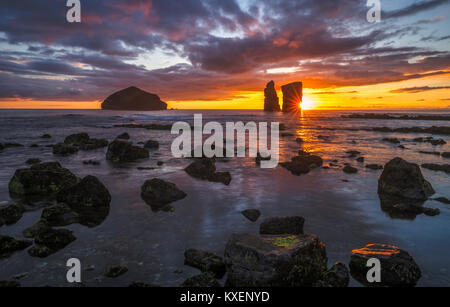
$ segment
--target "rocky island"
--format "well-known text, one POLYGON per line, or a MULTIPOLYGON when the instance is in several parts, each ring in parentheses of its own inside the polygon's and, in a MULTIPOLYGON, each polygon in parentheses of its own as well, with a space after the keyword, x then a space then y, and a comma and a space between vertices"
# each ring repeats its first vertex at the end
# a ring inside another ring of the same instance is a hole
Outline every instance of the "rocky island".
POLYGON ((136 87, 130 87, 115 93, 109 96, 102 104, 102 110, 118 110, 141 111, 152 111, 167 110, 167 104, 161 100, 159 96, 155 94, 149 93, 140 89, 136 87))

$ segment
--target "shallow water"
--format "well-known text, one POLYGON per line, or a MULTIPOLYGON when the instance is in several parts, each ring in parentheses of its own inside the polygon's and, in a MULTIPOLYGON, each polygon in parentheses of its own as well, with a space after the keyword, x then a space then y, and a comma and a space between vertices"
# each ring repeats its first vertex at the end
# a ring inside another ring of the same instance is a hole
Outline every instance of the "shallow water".
MULTIPOLYGON (((344 119, 339 116, 349 112, 317 111, 306 111, 297 116, 282 114, 268 114, 258 111, 221 111, 114 112, 95 110, 16 111, 3 109, 0 113, 0 142, 16 142, 26 145, 20 148, 9 148, 0 153, 0 204, 9 202, 8 183, 17 168, 26 168, 25 161, 30 158, 39 158, 44 161, 57 161, 80 177, 91 175, 97 176, 108 188, 112 196, 110 215, 102 224, 95 228, 73 225, 64 228, 73 230, 77 240, 63 250, 44 259, 31 258, 26 251, 14 253, 10 258, 0 260, 0 280, 10 279, 16 274, 27 273, 20 281, 23 286, 67 286, 65 262, 70 258, 80 258, 83 268, 95 265, 94 271, 82 271, 82 282, 89 286, 126 286, 134 280, 166 286, 177 286, 185 279, 199 273, 194 269, 183 265, 185 248, 209 249, 222 256, 228 237, 234 232, 258 233, 259 222, 266 217, 296 215, 305 216, 305 231, 316 234, 326 245, 330 265, 339 260, 348 264, 351 250, 372 243, 387 243, 397 245, 410 253, 422 269, 423 276, 418 286, 448 286, 450 282, 450 206, 429 200, 424 206, 439 208, 442 213, 437 217, 419 216, 413 220, 392 219, 381 210, 377 192, 377 180, 382 171, 366 170, 363 165, 372 163, 383 164, 398 156, 415 163, 449 163, 439 156, 421 154, 417 151, 450 151, 450 145, 438 146, 412 142, 413 138, 430 135, 369 132, 357 129, 376 127, 448 126, 449 122, 344 119), (113 128, 113 124, 130 123, 171 123, 177 121, 191 121, 194 113, 202 113, 204 121, 277 121, 287 124, 289 131, 306 141, 300 146, 293 137, 280 138, 280 161, 288 160, 301 148, 321 155, 326 165, 337 158, 339 166, 328 169, 317 169, 297 178, 281 167, 269 170, 256 167, 253 158, 233 159, 229 162, 216 164, 219 171, 230 171, 233 178, 230 186, 200 181, 189 177, 182 169, 191 162, 187 159, 176 159, 171 156, 170 147, 173 138, 168 131, 155 131, 136 129, 113 128), (67 135, 87 131, 90 136, 112 140, 121 133, 128 132, 134 143, 154 139, 161 143, 160 150, 152 151, 150 159, 116 167, 105 161, 106 148, 97 151, 81 152, 69 157, 55 157, 46 145, 62 142, 67 135), (173 204, 174 212, 154 212, 140 197, 140 188, 144 181, 156 177, 171 181, 188 194, 187 198, 173 204), (128 266, 129 272, 115 280, 102 277, 106 266, 118 264, 128 266), (258 208, 263 215, 257 223, 248 222, 239 212, 248 208, 258 208), (346 157, 347 150, 359 150, 366 159, 364 164, 346 157), (348 175, 342 172, 343 163, 349 163, 358 168, 358 174, 348 175), (386 137, 398 137, 407 150, 381 140, 386 137), (81 162, 89 159, 102 161, 100 166, 86 166, 81 162), (54 137, 48 140, 38 138, 47 132, 54 137), (139 171, 136 167, 155 167, 154 170, 139 171), (165 161, 164 166, 158 168, 157 161, 165 161), (317 139, 319 135, 328 136, 328 140, 317 139), (30 148, 30 144, 39 144, 40 148, 30 148)), ((423 170, 424 177, 432 183, 437 193, 434 197, 443 196, 450 198, 450 176, 446 173, 423 170)), ((22 231, 39 220, 41 210, 27 213, 16 225, 0 228, 0 234, 22 237, 22 231)), ((448 136, 435 136, 449 142, 448 136)), ((352 280, 351 285, 358 286, 357 282, 352 280)))

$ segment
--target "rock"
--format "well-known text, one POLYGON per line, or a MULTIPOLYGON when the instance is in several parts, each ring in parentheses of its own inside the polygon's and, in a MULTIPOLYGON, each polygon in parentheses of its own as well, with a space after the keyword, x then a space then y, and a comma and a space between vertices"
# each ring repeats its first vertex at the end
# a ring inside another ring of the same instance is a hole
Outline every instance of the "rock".
POLYGON ((440 155, 444 158, 450 158, 450 152, 444 152, 440 155))
POLYGON ((106 155, 106 159, 112 162, 116 163, 120 163, 133 162, 137 160, 142 159, 149 158, 149 150, 140 147, 134 146, 129 142, 118 140, 116 140, 109 144, 108 150, 106 155))
POLYGON ((105 139, 91 139, 89 135, 86 133, 81 133, 77 134, 74 134, 69 136, 65 138, 64 144, 69 145, 78 149, 79 150, 85 150, 83 151, 93 150, 101 148, 108 146, 109 142, 105 139))
POLYGON ((436 198, 432 200, 436 201, 446 204, 450 204, 450 200, 444 197, 438 197, 440 198, 436 198))
POLYGON ((66 137, 64 141, 64 144, 76 146, 81 146, 81 145, 86 143, 90 140, 90 136, 86 133, 80 133, 76 134, 73 134, 66 137))
POLYGON ((24 147, 24 145, 17 143, 5 143, 3 144, 4 148, 13 148, 24 147))
POLYGON ((152 130, 171 131, 172 127, 172 124, 118 124, 113 127, 120 128, 140 129, 152 130))
POLYGON ((422 164, 422 167, 433 171, 439 171, 444 172, 448 174, 450 173, 450 165, 448 164, 442 164, 444 165, 436 164, 422 164))
POLYGON ((49 139, 53 137, 49 134, 44 134, 39 138, 45 139, 49 139))
POLYGON ((12 225, 18 222, 22 217, 24 212, 25 212, 25 208, 22 205, 18 204, 13 204, 6 206, 0 207, 0 228, 3 224, 8 225, 12 225))
POLYGON ((298 235, 303 234, 304 218, 299 216, 295 216, 291 217, 275 217, 266 219, 261 223, 260 228, 260 234, 265 235, 283 235, 287 234, 294 235, 298 235))
POLYGON ((385 142, 388 142, 394 144, 400 144, 401 142, 396 138, 383 138, 384 143, 385 142))
POLYGON ((30 144, 30 148, 37 148, 40 146, 36 144, 32 144, 31 146, 30 144))
POLYGON ((275 85, 274 81, 270 81, 266 86, 264 93, 265 98, 264 105, 264 111, 269 112, 280 112, 281 110, 279 103, 279 97, 278 99, 277 93, 275 89, 275 85))
POLYGON ((32 165, 30 169, 25 169, 17 170, 14 175, 9 184, 9 191, 11 195, 24 197, 27 196, 32 196, 40 199, 53 196, 61 190, 67 187, 69 187, 77 183, 79 179, 67 169, 61 167, 61 165, 57 162, 51 162, 47 163, 44 163, 32 165))
POLYGON ((337 288, 348 287, 350 276, 349 270, 347 268, 344 264, 340 262, 336 262, 331 268, 323 273, 320 279, 314 286, 317 287, 328 287, 337 288))
POLYGON ((228 172, 217 172, 212 174, 206 179, 211 182, 224 183, 222 184, 229 186, 232 180, 231 174, 228 172))
POLYGON ((151 149, 158 149, 159 147, 159 142, 153 140, 149 140, 145 143, 144 148, 151 149))
POLYGON ((20 287, 20 283, 16 281, 0 281, 0 288, 15 288, 20 287))
POLYGON ((369 244, 366 247, 352 251, 352 253, 349 266, 350 266, 351 275, 362 284, 370 286, 385 286, 394 287, 415 286, 421 277, 421 270, 409 253, 395 246, 384 244, 369 244), (369 269, 367 266, 368 259, 375 258, 381 261, 381 283, 368 284, 366 275, 369 269))
POLYGON ((365 166, 367 167, 366 168, 373 170, 379 170, 383 169, 383 166, 381 165, 373 164, 369 164, 365 166))
POLYGON ((89 141, 79 146, 80 150, 88 151, 106 147, 109 143, 108 140, 104 139, 92 139, 92 137, 89 141))
POLYGON ((53 153, 54 155, 67 156, 77 153, 79 150, 79 148, 74 146, 68 145, 63 143, 59 143, 53 146, 53 153))
POLYGON ((361 152, 354 150, 350 150, 346 152, 349 156, 349 158, 354 158, 362 154, 361 153, 361 152))
POLYGON ((419 151, 419 153, 424 154, 439 156, 442 154, 440 152, 428 151, 419 151))
POLYGON ((32 242, 27 240, 21 240, 17 239, 7 236, 0 235, 0 259, 8 257, 13 253, 17 251, 23 250, 32 245, 32 242))
POLYGON ((28 228, 23 231, 23 234, 25 238, 34 238, 40 233, 48 230, 52 228, 47 224, 47 221, 43 220, 41 220, 32 226, 28 228))
POLYGON ((184 256, 185 257, 184 264, 198 269, 205 273, 212 273, 216 278, 220 279, 225 275, 226 271, 226 266, 222 258, 218 256, 211 252, 198 250, 194 249, 190 249, 185 251, 184 256))
MULTIPOLYGON (((58 202, 65 204, 79 216, 79 223, 88 227, 94 227, 100 225, 105 220, 109 213, 111 199, 111 195, 105 186, 94 176, 86 176, 77 184, 63 190, 58 193, 56 198, 58 202)), ((66 211, 62 210, 63 216, 61 216, 61 220, 65 220, 66 218, 75 219, 76 216, 71 214, 65 213, 66 211)))
POLYGON ((129 134, 125 132, 118 136, 117 137, 116 139, 127 140, 128 140, 130 139, 130 135, 129 134))
POLYGON ((442 139, 434 140, 435 139, 429 141, 429 143, 430 143, 434 146, 444 145, 448 143, 442 139))
POLYGON ((381 198, 381 208, 384 212, 388 213, 391 218, 411 220, 415 219, 417 215, 424 214, 430 216, 435 216, 441 214, 439 209, 423 207, 423 201, 417 202, 413 202, 406 200, 395 201, 393 200, 381 198))
POLYGON ((28 159, 26 162, 26 164, 31 165, 37 164, 41 163, 41 160, 37 158, 30 158, 32 159, 28 159))
POLYGON ((120 91, 113 94, 106 99, 102 104, 102 109, 109 110, 119 110, 142 111, 146 111, 167 110, 167 104, 160 99, 157 95, 146 92, 136 87, 130 87, 120 91))
POLYGON ((1 142, 0 144, 0 151, 1 151, 5 148, 3 144, 1 142))
POLYGON ((300 175, 309 173, 310 169, 322 167, 323 163, 322 158, 303 151, 299 151, 299 155, 292 158, 290 162, 286 162, 279 164, 283 167, 289 170, 294 175, 300 175))
POLYGON ((225 263, 227 264, 228 276, 226 285, 232 287, 311 287, 320 277, 326 269, 327 259, 325 246, 315 235, 265 236, 258 236, 247 234, 233 234, 226 245, 225 252, 225 263))
POLYGON ((86 160, 82 162, 84 163, 82 164, 86 165, 90 165, 97 166, 101 164, 99 161, 91 160, 86 160))
POLYGON ((405 149, 407 148, 403 145, 399 145, 398 148, 401 149, 405 149))
POLYGON ((365 158, 363 157, 359 157, 359 159, 358 157, 356 161, 360 163, 364 163, 365 162, 365 158))
POLYGON ((157 166, 163 166, 164 164, 164 162, 162 161, 158 161, 157 164, 157 166))
POLYGON ((302 102, 303 94, 303 86, 302 82, 295 82, 282 86, 283 98, 283 112, 288 112, 292 113, 299 112, 300 108, 300 103, 302 102))
POLYGON ((112 267, 108 267, 104 274, 107 277, 112 278, 116 278, 128 272, 128 268, 123 266, 110 266, 112 267))
POLYGON ((300 144, 304 143, 304 140, 302 138, 298 137, 297 139, 296 137, 296 142, 300 144))
POLYGON ((354 174, 358 172, 359 171, 355 168, 349 165, 348 165, 346 166, 345 166, 343 170, 344 172, 345 173, 350 174, 354 174))
POLYGON ((386 165, 382 174, 379 179, 378 188, 378 193, 380 198, 389 199, 400 200, 404 199, 422 201, 426 200, 435 193, 434 189, 429 182, 425 180, 419 167, 417 164, 410 163, 400 158, 395 158, 386 165))
POLYGON ((217 288, 222 286, 219 283, 215 278, 213 274, 207 273, 203 273, 203 274, 192 277, 185 280, 181 285, 181 287, 194 288, 217 288))
POLYGON ((156 179, 148 180, 144 183, 141 189, 141 197, 147 204, 151 206, 152 210, 155 211, 164 210, 165 207, 171 203, 186 198, 187 194, 179 189, 177 187, 175 184, 158 179, 154 178, 156 179))
POLYGON ((56 227, 67 226, 76 223, 78 223, 80 216, 75 212, 68 206, 64 204, 60 204, 53 207, 48 208, 44 209, 41 216, 41 220, 45 221, 45 224, 52 227, 56 227))
POLYGON ((74 236, 72 231, 65 229, 52 229, 51 228, 38 232, 34 239, 35 245, 27 252, 33 257, 44 258, 64 248, 71 243, 76 240, 76 237, 74 236))
POLYGON ((248 209, 241 212, 247 219, 253 222, 256 222, 259 218, 261 214, 261 212, 259 210, 255 209, 248 209))
POLYGON ((142 282, 134 282, 132 283, 127 287, 132 288, 151 288, 160 287, 160 286, 152 284, 150 284, 142 282))

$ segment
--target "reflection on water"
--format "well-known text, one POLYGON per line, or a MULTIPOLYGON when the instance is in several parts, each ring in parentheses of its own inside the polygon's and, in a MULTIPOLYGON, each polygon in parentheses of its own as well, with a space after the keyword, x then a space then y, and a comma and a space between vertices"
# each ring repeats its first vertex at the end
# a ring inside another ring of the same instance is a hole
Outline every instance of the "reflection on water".
MULTIPOLYGON (((251 224, 240 212, 251 207, 262 211, 261 219, 274 216, 301 215, 306 218, 305 231, 318 235, 326 245, 330 264, 338 260, 348 264, 351 251, 371 243, 390 243, 408 251, 422 268, 423 276, 418 285, 449 285, 450 263, 450 207, 430 200, 424 205, 441 209, 441 215, 433 217, 419 215, 413 220, 393 219, 383 211, 377 193, 377 181, 381 171, 366 169, 365 164, 383 164, 398 156, 415 163, 449 163, 440 156, 423 154, 419 151, 450 152, 450 145, 434 146, 428 143, 414 142, 414 138, 429 136, 418 134, 386 133, 358 130, 358 128, 379 127, 446 126, 448 122, 393 121, 354 119, 342 119, 339 112, 319 111, 303 111, 300 117, 279 113, 270 114, 257 111, 176 111, 139 113, 130 112, 79 111, 0 111, 0 142, 17 142, 26 145, 21 148, 9 148, 0 152, 0 202, 9 201, 8 183, 17 168, 25 168, 25 161, 30 158, 39 158, 43 161, 57 161, 80 177, 91 175, 97 176, 110 192, 112 200, 108 216, 99 226, 89 228, 76 224, 64 227, 73 231, 77 240, 61 251, 44 259, 31 258, 26 251, 16 253, 9 258, 0 260, 0 281, 21 273, 29 273, 20 282, 24 285, 66 285, 66 260, 73 257, 80 259, 83 267, 95 266, 95 270, 83 271, 82 278, 87 286, 107 285, 123 286, 135 281, 171 286, 179 285, 183 280, 199 272, 184 265, 183 251, 188 248, 208 249, 221 255, 231 232, 258 233, 259 222, 251 224), (174 138, 169 132, 138 129, 113 128, 114 124, 135 123, 163 123, 192 120, 192 114, 202 112, 204 121, 217 121, 223 123, 230 121, 277 121, 286 124, 288 137, 280 137, 280 161, 289 161, 301 149, 321 156, 329 169, 314 169, 308 175, 294 176, 282 167, 266 170, 257 166, 254 158, 230 159, 216 164, 218 171, 229 171, 233 177, 230 186, 197 180, 188 176, 183 169, 192 162, 188 159, 174 159, 169 149, 174 138), (151 139, 160 141, 160 150, 151 153, 150 159, 115 167, 104 161, 105 149, 89 152, 81 152, 69 157, 54 157, 47 145, 63 141, 64 137, 75 132, 88 132, 91 137, 112 139, 127 131, 135 144, 151 139), (147 179, 160 178, 174 183, 189 196, 172 204, 172 212, 154 212, 140 197, 141 186, 147 179), (126 265, 130 270, 118 279, 103 278, 104 269, 110 265, 126 265), (381 141, 387 137, 397 137, 406 149, 381 141), (350 150, 360 151, 365 162, 359 162, 345 153, 350 150), (347 164, 357 168, 359 173, 351 175, 343 173, 342 168, 347 164), (84 160, 96 160, 102 162, 100 166, 82 165, 84 160), (42 133, 51 133, 52 139, 40 139, 42 133), (297 136, 304 141, 300 144, 296 142, 297 136), (164 161, 164 166, 158 166, 158 161, 164 161), (31 143, 40 146, 31 148, 31 143)), ((23 230, 39 221, 42 212, 42 208, 26 213, 16 225, 0 227, 0 233, 21 238, 23 230)), ((449 174, 422 170, 437 192, 436 197, 443 196, 450 198, 448 186, 449 174)))

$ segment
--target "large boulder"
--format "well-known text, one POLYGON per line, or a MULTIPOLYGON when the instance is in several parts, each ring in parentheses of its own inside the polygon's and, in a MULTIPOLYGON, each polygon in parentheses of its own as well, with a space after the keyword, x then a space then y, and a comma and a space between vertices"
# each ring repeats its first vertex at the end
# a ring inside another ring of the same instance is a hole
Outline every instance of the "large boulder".
MULTIPOLYGON (((69 219, 76 220, 78 214, 78 222, 83 225, 90 227, 94 227, 99 225, 105 220, 109 213, 111 199, 111 195, 105 186, 94 176, 86 176, 77 184, 63 190, 58 193, 56 198, 58 202, 66 205, 77 214, 75 215, 70 213, 62 207, 60 207, 60 211, 55 213, 60 213, 60 219, 64 221, 64 215, 69 219)), ((52 217, 54 221, 58 220, 55 214, 52 217)))
POLYGON ((141 188, 141 196, 144 201, 149 205, 150 205, 153 211, 158 211, 168 209, 172 209, 168 205, 173 202, 183 199, 188 195, 179 189, 175 184, 156 178, 151 180, 147 180, 141 188))
POLYGON ((28 169, 17 170, 14 175, 9 184, 9 191, 12 196, 31 197, 43 199, 44 198, 50 198, 63 189, 71 186, 77 183, 80 180, 72 173, 68 169, 62 168, 58 162, 51 162, 33 165, 28 169))
POLYGON ((266 86, 266 87, 264 91, 265 98, 264 105, 264 111, 269 112, 280 112, 281 110, 279 103, 279 97, 278 99, 277 93, 275 89, 275 85, 274 81, 270 81, 266 86))
POLYGON ((140 159, 144 159, 149 158, 150 155, 148 150, 137 146, 133 146, 131 142, 116 140, 109 144, 108 150, 106 155, 106 159, 112 162, 116 163, 120 163, 133 162, 140 159))
POLYGON ((297 112, 301 109, 300 104, 302 102, 303 94, 303 86, 302 82, 295 82, 282 86, 283 98, 283 112, 288 112, 293 113, 297 112))
POLYGON ((303 234, 303 230, 305 219, 299 216, 295 216, 291 217, 274 217, 266 219, 261 223, 260 228, 260 234, 267 235, 282 235, 286 234, 297 235, 303 234))
POLYGON ((382 174, 379 179, 378 186, 378 193, 380 198, 400 200, 404 199, 416 201, 425 201, 436 192, 434 190, 429 182, 425 180, 419 166, 416 164, 410 163, 400 158, 396 158, 387 163, 382 174))
POLYGON ((258 236, 247 234, 233 234, 226 245, 225 254, 225 260, 228 270, 227 286, 238 287, 310 287, 318 280, 326 270, 327 260, 325 246, 315 235, 294 235, 274 236, 268 235, 262 236, 258 236))
POLYGON ((220 279, 225 275, 226 271, 226 266, 222 258, 211 252, 193 249, 185 250, 184 257, 185 257, 184 264, 198 269, 204 272, 208 272, 214 274, 215 277, 220 279))
POLYGON ((119 110, 142 111, 146 111, 167 110, 167 104, 161 100, 159 96, 144 91, 136 87, 130 87, 115 93, 108 97, 102 104, 102 109, 109 110, 119 110))
POLYGON ((49 228, 38 233, 34 239, 36 245, 27 251, 33 257, 44 258, 64 248, 72 242, 76 240, 76 237, 74 236, 72 231, 65 229, 53 229, 49 228))
POLYGON ((22 250, 32 245, 32 242, 27 240, 21 240, 17 239, 7 236, 0 235, 0 259, 3 258, 9 257, 14 252, 22 250))
POLYGON ((352 276, 361 283, 368 286, 388 286, 392 287, 411 286, 415 286, 421 277, 421 270, 409 253, 395 246, 384 244, 370 244, 363 248, 354 250, 353 249, 349 265, 352 276), (368 261, 373 258, 379 260, 381 264, 381 283, 368 283, 367 278, 367 273, 371 268, 367 266, 368 261))

